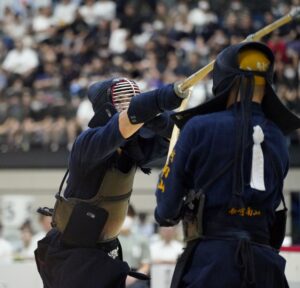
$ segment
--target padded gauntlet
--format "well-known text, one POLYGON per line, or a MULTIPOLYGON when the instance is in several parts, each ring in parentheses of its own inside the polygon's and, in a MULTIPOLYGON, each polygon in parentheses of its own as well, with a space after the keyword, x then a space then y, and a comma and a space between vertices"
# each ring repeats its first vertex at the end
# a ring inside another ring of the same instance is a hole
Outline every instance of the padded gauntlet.
POLYGON ((148 121, 155 117, 158 114, 166 110, 172 110, 180 106, 182 100, 188 96, 188 93, 182 92, 179 88, 179 82, 174 84, 170 84, 158 89, 137 95, 132 98, 127 112, 130 122, 133 124, 143 123, 148 121))

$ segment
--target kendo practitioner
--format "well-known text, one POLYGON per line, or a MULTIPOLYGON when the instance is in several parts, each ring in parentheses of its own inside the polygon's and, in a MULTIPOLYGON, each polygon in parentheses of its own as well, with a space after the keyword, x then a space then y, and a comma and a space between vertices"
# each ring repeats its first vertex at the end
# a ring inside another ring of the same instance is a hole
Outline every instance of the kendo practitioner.
POLYGON ((178 84, 169 84, 159 89, 141 94, 139 88, 135 82, 126 78, 113 78, 108 80, 97 82, 91 85, 87 92, 88 97, 92 104, 95 114, 89 123, 90 128, 80 134, 75 141, 70 155, 68 170, 60 186, 54 210, 41 207, 40 212, 46 214, 53 214, 52 221, 53 229, 38 243, 38 247, 35 252, 37 266, 45 288, 112 288, 125 287, 125 281, 128 274, 145 280, 145 275, 140 275, 131 271, 127 263, 122 261, 121 247, 117 238, 127 213, 134 177, 137 167, 146 172, 151 162, 166 155, 168 147, 168 140, 172 127, 172 122, 165 110, 172 110, 178 107, 187 94, 179 91, 178 84), (67 185, 63 193, 63 185, 66 178, 67 185))
POLYGON ((283 194, 283 182, 288 170, 289 162, 287 145, 285 135, 300 127, 300 120, 281 103, 272 87, 274 56, 268 47, 258 42, 247 42, 228 47, 217 56, 213 71, 213 90, 214 98, 192 109, 175 114, 175 123, 182 129, 178 140, 160 176, 156 193, 157 203, 155 217, 160 226, 172 226, 182 220, 185 239, 187 244, 182 255, 178 260, 173 277, 171 287, 208 288, 244 288, 248 287, 265 288, 289 287, 284 274, 285 261, 278 253, 284 237, 285 230, 286 210, 283 194), (281 202, 285 208, 276 212, 281 202))

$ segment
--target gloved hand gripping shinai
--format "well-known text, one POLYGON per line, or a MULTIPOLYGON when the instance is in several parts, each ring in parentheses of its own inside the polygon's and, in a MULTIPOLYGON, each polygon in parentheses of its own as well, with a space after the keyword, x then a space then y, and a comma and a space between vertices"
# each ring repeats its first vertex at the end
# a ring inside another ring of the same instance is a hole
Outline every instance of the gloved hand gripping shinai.
POLYGON ((180 83, 176 83, 167 85, 162 88, 158 89, 148 92, 142 93, 133 97, 131 101, 127 112, 130 122, 133 124, 143 123, 153 118, 158 114, 166 110, 172 110, 180 106, 182 100, 188 96, 188 93, 181 91, 179 87, 180 83))
POLYGON ((166 111, 166 112, 160 114, 149 121, 144 123, 144 124, 143 128, 147 128, 156 134, 166 138, 171 138, 172 133, 174 125, 174 123, 170 116, 174 113, 170 111, 166 111))

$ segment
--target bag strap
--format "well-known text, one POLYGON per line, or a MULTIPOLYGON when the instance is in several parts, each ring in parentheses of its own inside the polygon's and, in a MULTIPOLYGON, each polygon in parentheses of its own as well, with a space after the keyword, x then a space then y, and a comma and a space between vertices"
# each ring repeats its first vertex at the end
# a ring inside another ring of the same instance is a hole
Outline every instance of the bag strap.
MULTIPOLYGON (((43 207, 39 207, 36 212, 45 216, 53 216, 54 212, 54 210, 53 208, 43 207)), ((62 180, 60 184, 59 189, 55 196, 56 199, 60 199, 64 198, 64 195, 61 195, 62 189, 66 179, 69 172, 69 169, 67 169, 62 180)))
POLYGON ((64 198, 64 195, 61 194, 63 186, 69 173, 69 169, 67 169, 60 184, 59 189, 55 196, 57 200, 58 199, 64 198))

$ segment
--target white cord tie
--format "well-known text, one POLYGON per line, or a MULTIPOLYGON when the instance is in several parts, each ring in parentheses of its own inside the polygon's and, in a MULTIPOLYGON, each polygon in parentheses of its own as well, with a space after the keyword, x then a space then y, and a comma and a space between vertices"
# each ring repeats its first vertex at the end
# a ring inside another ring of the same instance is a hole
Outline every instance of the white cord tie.
POLYGON ((251 188, 262 191, 265 191, 264 174, 264 158, 262 149, 261 144, 264 140, 264 134, 262 128, 258 125, 253 127, 254 132, 253 133, 253 141, 254 143, 252 153, 252 162, 251 175, 251 179, 250 184, 251 188))

